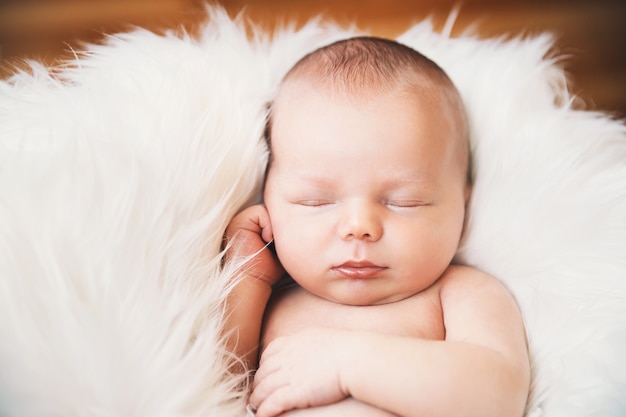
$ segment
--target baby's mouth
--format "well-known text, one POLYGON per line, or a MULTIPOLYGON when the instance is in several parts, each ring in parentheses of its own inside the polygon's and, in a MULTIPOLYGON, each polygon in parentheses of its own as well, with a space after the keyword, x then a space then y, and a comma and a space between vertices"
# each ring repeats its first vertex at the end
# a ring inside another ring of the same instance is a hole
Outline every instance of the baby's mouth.
POLYGON ((367 261, 349 261, 334 267, 333 266, 332 270, 342 276, 349 278, 359 279, 370 278, 374 278, 380 275, 383 271, 387 269, 386 267, 380 266, 367 261))

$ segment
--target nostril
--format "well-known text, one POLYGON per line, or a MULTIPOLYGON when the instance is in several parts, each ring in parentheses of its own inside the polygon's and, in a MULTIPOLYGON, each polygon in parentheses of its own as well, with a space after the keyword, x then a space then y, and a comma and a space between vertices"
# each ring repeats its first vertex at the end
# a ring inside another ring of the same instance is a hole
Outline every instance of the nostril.
POLYGON ((369 240, 373 239, 373 235, 369 232, 353 232, 346 235, 346 238, 352 240, 352 239, 361 240, 369 240))

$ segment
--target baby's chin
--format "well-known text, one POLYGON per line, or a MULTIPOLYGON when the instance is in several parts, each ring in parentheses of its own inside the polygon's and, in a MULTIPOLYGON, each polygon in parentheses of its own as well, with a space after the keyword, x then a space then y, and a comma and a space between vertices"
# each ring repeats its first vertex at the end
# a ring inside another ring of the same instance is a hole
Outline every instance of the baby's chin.
POLYGON ((361 306, 371 306, 388 304, 404 300, 415 294, 396 294, 386 295, 374 292, 375 291, 343 291, 330 294, 318 293, 313 294, 317 296, 331 302, 339 304, 358 307, 361 306))

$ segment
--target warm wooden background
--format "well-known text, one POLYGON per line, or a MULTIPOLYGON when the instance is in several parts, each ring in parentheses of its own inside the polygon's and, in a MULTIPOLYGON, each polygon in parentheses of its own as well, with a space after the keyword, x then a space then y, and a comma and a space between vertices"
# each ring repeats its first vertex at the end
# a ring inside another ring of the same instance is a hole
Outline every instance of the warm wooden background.
MULTIPOLYGON (((618 117, 626 117, 626 0, 335 0, 213 0, 233 14, 245 7, 248 15, 255 21, 268 27, 277 22, 293 21, 302 22, 320 13, 344 25, 352 22, 374 34, 393 37, 427 16, 432 16, 439 27, 456 4, 462 4, 456 27, 457 31, 477 22, 478 33, 483 36, 527 34, 549 31, 556 35, 559 53, 567 57, 562 61, 570 76, 573 93, 581 97, 589 108, 611 111, 618 117)), ((69 45, 76 47, 79 41, 98 41, 102 34, 126 30, 133 24, 156 30, 185 26, 190 31, 203 19, 204 0, 0 0, 0 45, 3 64, 0 75, 5 77, 20 58, 31 57, 50 63, 67 53, 69 45)))

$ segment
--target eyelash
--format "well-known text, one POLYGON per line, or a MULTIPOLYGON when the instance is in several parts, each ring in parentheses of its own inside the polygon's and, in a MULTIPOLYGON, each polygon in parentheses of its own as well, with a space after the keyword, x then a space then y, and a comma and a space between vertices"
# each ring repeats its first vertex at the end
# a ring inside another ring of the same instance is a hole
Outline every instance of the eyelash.
POLYGON ((296 204, 301 206, 308 207, 319 207, 326 206, 332 204, 332 202, 331 201, 323 200, 303 200, 301 201, 297 201, 296 204))
MULTIPOLYGON (((394 208, 404 209, 421 207, 427 205, 427 204, 421 201, 413 200, 402 201, 394 200, 389 201, 385 201, 382 203, 386 206, 394 208)), ((294 203, 297 205, 307 207, 321 207, 330 205, 335 203, 333 201, 325 200, 302 200, 294 203)))
POLYGON ((391 201, 387 201, 386 200, 385 205, 396 208, 415 208, 425 206, 426 204, 421 201, 410 200, 404 201, 405 200, 399 201, 393 200, 391 201))

